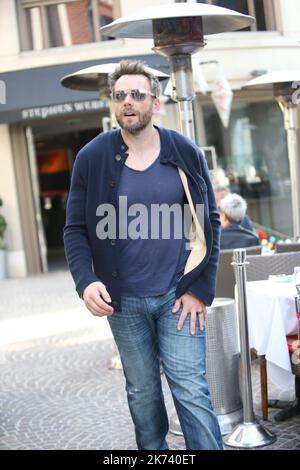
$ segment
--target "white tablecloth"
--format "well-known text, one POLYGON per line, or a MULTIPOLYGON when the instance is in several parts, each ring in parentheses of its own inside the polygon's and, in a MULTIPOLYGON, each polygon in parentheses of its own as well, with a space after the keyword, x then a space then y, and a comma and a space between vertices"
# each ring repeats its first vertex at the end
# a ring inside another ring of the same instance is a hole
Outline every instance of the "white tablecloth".
POLYGON ((295 297, 297 293, 294 282, 257 281, 253 282, 247 282, 247 298, 248 316, 249 336, 250 346, 255 348, 259 355, 265 355, 267 360, 268 378, 276 385, 282 389, 290 387, 294 379, 291 370, 291 366, 286 339, 286 335, 296 333, 298 322, 296 317, 295 304, 295 297))

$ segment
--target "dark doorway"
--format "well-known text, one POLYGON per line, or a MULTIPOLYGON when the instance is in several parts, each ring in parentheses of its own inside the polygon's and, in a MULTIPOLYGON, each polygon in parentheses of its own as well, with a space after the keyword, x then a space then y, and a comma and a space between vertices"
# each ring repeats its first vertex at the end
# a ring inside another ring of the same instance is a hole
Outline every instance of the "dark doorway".
MULTIPOLYGON (((65 258, 63 244, 63 229, 65 222, 65 214, 72 169, 75 158, 79 150, 87 143, 99 134, 98 119, 94 119, 90 124, 92 128, 86 129, 80 129, 80 123, 76 120, 71 123, 72 130, 66 128, 66 123, 59 123, 48 126, 33 127, 37 163, 40 198, 41 213, 47 247, 47 252, 48 270, 67 269, 67 264, 65 258)), ((87 124, 85 121, 85 128, 87 124)))

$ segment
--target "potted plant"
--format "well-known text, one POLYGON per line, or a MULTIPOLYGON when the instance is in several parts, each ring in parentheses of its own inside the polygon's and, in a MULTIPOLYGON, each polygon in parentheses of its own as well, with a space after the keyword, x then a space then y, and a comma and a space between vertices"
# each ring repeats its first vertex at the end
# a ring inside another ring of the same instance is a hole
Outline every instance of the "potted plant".
MULTIPOLYGON (((4 237, 7 225, 4 216, 0 214, 0 279, 2 279, 6 277, 6 245, 4 237)), ((2 201, 0 197, 0 208, 2 205, 2 201)))

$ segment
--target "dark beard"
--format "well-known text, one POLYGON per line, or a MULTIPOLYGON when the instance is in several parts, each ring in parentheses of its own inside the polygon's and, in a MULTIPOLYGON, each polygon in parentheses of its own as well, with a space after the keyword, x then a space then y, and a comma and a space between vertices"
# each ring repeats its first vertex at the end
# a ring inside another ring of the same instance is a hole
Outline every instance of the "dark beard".
POLYGON ((126 125, 119 116, 116 115, 116 119, 120 127, 124 130, 133 135, 136 135, 140 133, 148 125, 152 118, 152 110, 147 112, 142 115, 137 123, 130 125, 126 125))

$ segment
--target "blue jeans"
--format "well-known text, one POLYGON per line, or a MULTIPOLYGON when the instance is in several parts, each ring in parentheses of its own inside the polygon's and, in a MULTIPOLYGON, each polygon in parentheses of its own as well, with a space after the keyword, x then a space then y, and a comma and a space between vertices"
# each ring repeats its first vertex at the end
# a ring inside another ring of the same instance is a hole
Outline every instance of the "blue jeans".
POLYGON ((121 300, 122 304, 122 312, 117 312, 108 318, 113 335, 119 350, 126 382, 127 398, 135 430, 138 449, 161 450, 168 449, 166 438, 169 426, 162 390, 160 371, 160 359, 171 391, 185 441, 187 450, 214 449, 222 449, 222 440, 217 418, 212 407, 205 372, 206 367, 205 352, 205 330, 201 331, 199 327, 193 337, 189 330, 190 324, 188 316, 181 331, 177 331, 176 327, 181 309, 175 314, 171 312, 176 299, 175 294, 176 285, 163 295, 143 298, 123 296, 121 300))

